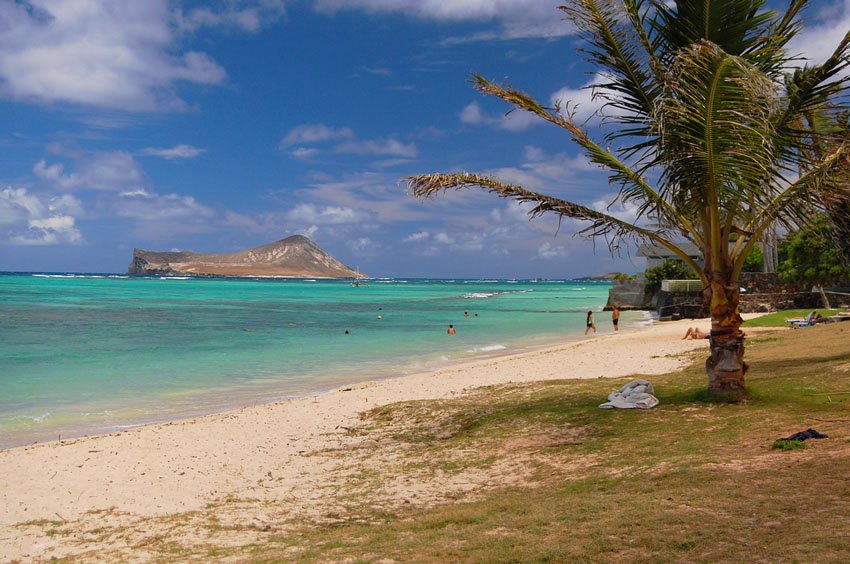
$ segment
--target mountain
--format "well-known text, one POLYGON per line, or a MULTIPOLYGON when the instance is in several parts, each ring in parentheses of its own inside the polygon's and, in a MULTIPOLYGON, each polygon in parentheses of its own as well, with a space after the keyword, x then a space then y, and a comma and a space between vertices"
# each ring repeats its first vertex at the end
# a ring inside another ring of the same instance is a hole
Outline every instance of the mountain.
POLYGON ((345 278, 364 276, 335 259, 308 238, 300 235, 295 235, 276 242, 239 252, 226 254, 207 254, 191 252, 162 252, 134 249, 132 261, 128 268, 128 274, 182 274, 193 275, 290 277, 345 278))

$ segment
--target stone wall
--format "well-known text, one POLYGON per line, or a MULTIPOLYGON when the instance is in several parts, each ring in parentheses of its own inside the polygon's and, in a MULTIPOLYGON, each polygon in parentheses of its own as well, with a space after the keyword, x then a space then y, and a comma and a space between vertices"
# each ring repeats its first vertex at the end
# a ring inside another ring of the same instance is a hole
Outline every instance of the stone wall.
POLYGON ((647 297, 645 292, 646 280, 643 276, 639 275, 636 280, 613 280, 606 307, 608 309, 615 305, 620 309, 626 310, 633 309, 650 309, 652 296, 647 297))
MULTIPOLYGON (((740 309, 742 313, 761 312, 769 312, 786 309, 816 308, 822 306, 819 294, 806 290, 802 291, 794 286, 781 281, 776 273, 742 273, 740 280, 740 287, 746 289, 740 293, 740 309)), ((645 278, 640 276, 634 280, 614 280, 609 295, 607 309, 614 305, 621 309, 656 309, 663 318, 672 315, 686 317, 698 317, 706 312, 702 309, 700 293, 660 292, 655 296, 645 296, 645 278)), ((829 295, 833 306, 848 302, 848 298, 835 295, 829 295)))
POLYGON ((768 312, 786 309, 813 308, 821 306, 820 295, 807 291, 802 291, 794 285, 783 282, 776 273, 741 273, 740 286, 747 291, 740 294, 740 310, 745 313, 754 312, 768 312))

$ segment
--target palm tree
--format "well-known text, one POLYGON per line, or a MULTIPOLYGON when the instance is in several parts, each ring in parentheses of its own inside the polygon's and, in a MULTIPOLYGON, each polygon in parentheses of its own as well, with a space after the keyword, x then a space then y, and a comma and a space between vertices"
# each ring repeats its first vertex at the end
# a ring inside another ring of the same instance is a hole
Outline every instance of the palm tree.
POLYGON ((845 138, 820 155, 806 149, 812 138, 800 117, 812 111, 835 113, 842 109, 850 31, 824 63, 788 72, 794 61, 785 48, 800 28, 799 14, 809 0, 792 0, 784 13, 763 10, 764 0, 677 0, 673 5, 663 0, 574 0, 560 8, 588 42, 584 52, 606 78, 593 92, 613 114, 607 119, 618 126, 598 143, 574 117, 574 108, 560 102, 548 108, 524 92, 474 75, 475 88, 565 129, 591 160, 609 173, 609 181, 620 188, 614 202, 638 204, 638 221, 628 222, 579 204, 545 195, 484 175, 462 172, 410 176, 406 182, 412 195, 423 199, 449 189, 480 188, 504 197, 534 204, 530 216, 551 213, 589 223, 579 234, 604 238, 612 252, 626 242, 650 241, 669 249, 696 272, 704 284, 703 295, 711 314, 710 355, 706 362, 710 393, 734 399, 744 394, 744 336, 740 328, 738 280, 748 253, 775 221, 788 226, 807 221, 822 198, 814 199, 813 194, 827 195, 841 189, 831 180, 841 171, 850 152, 845 138), (701 248, 703 263, 693 260, 681 249, 684 241, 701 248))
MULTIPOLYGON (((839 257, 844 266, 850 270, 850 196, 844 191, 832 189, 827 189, 821 203, 830 226, 830 235, 832 243, 839 252, 839 257)), ((837 115, 817 115, 809 114, 806 118, 808 127, 815 132, 811 137, 810 145, 811 151, 821 156, 834 149, 837 143, 850 141, 850 112, 844 112, 837 115)), ((832 181, 839 184, 850 185, 850 157, 846 157, 842 173, 835 176, 832 181)))

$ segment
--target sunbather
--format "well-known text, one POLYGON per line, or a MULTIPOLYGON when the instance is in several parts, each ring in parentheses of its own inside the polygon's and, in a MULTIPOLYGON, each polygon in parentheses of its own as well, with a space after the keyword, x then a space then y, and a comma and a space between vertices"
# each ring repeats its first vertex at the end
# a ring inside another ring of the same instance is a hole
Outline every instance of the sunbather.
POLYGON ((705 339, 709 337, 709 333, 703 332, 699 328, 695 327, 689 327, 685 335, 681 340, 692 339, 705 339))

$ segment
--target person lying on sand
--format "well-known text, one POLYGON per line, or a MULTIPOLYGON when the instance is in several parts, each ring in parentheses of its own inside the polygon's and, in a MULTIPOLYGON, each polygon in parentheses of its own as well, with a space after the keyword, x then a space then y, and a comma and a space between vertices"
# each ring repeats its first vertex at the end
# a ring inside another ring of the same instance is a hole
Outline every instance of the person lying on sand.
POLYGON ((682 339, 683 340, 690 338, 695 340, 698 339, 704 339, 709 337, 709 333, 703 332, 699 328, 693 327, 689 327, 685 335, 682 339))

